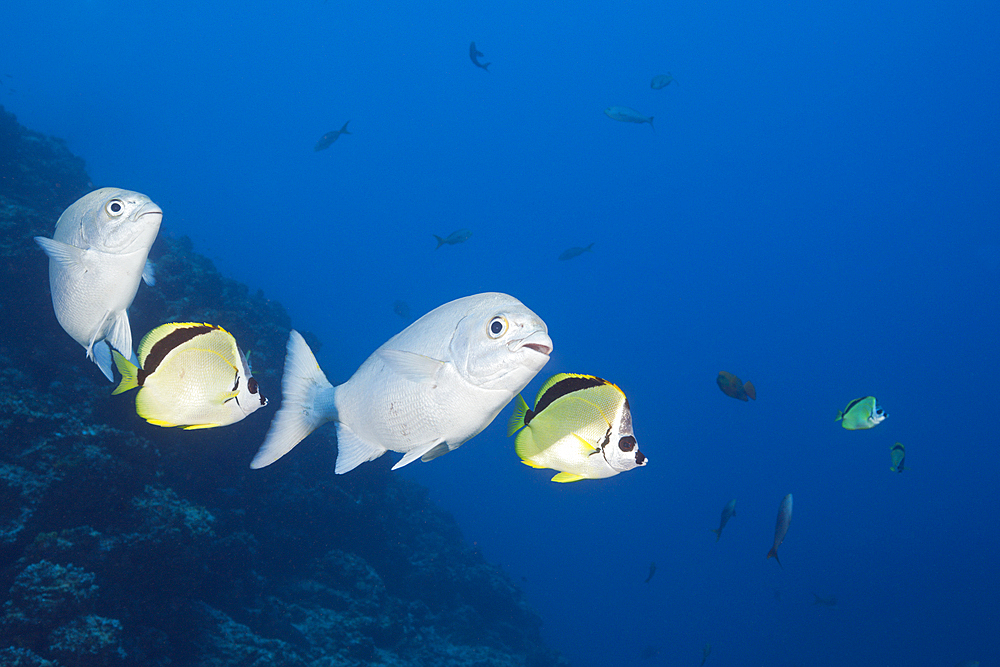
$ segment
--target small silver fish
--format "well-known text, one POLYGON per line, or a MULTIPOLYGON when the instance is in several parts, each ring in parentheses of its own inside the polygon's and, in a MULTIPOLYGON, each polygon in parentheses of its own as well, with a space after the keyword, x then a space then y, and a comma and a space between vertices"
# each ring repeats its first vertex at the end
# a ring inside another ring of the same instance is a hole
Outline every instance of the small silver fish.
POLYGON ((652 116, 648 117, 644 116, 635 110, 624 106, 612 106, 605 109, 604 113, 611 119, 622 122, 640 123, 649 123, 651 127, 655 130, 652 116))
POLYGON ((719 529, 711 529, 717 536, 717 542, 721 537, 721 533, 731 517, 735 516, 736 499, 731 499, 723 509, 721 515, 719 529))
POLYGON ((793 498, 791 494, 787 494, 783 499, 780 505, 776 523, 773 546, 767 555, 767 559, 774 557, 779 566, 783 568, 778 557, 777 549, 781 545, 789 527, 792 515, 793 498))

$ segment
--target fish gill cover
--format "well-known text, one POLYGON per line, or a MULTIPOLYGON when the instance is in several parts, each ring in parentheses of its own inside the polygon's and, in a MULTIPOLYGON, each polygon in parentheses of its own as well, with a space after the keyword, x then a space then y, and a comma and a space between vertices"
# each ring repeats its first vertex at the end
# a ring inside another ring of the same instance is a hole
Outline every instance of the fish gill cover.
MULTIPOLYGON (((80 161, 58 141, 24 129, 0 106, 0 231, 2 314, 8 330, 0 344, 0 588, 7 592, 0 614, 0 665, 194 665, 327 666, 377 663, 400 665, 559 665, 566 661, 541 642, 539 619, 510 580, 464 542, 454 518, 432 505, 423 489, 387 471, 392 462, 384 458, 346 477, 333 476, 332 431, 316 433, 313 444, 285 463, 279 472, 251 470, 246 466, 263 437, 268 420, 247 420, 217 433, 148 428, 134 412, 130 395, 111 397, 109 387, 57 324, 50 306, 44 258, 29 239, 50 233, 61 210, 92 187, 80 161)), ((157 286, 141 290, 129 311, 136 331, 147 331, 164 321, 193 320, 221 323, 252 351, 260 385, 278 396, 281 362, 290 322, 283 306, 218 273, 210 261, 192 251, 190 240, 161 235, 149 255, 159 268, 157 286)))

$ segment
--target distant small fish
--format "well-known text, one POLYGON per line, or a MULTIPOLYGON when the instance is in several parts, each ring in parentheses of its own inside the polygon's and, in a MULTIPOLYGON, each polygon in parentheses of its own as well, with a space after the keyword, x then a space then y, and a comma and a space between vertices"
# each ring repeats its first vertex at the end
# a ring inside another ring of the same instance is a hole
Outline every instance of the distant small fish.
POLYGON ((647 117, 630 108, 622 106, 611 106, 604 110, 604 113, 610 118, 617 121, 636 123, 649 123, 651 127, 655 130, 653 126, 653 116, 647 117))
POLYGON ((835 421, 842 421, 843 428, 850 430, 856 430, 869 429, 882 422, 888 415, 877 402, 876 397, 868 396, 851 401, 843 411, 838 411, 835 421))
POLYGON ((516 434, 515 451, 525 464, 535 468, 550 468, 560 471, 551 481, 565 483, 588 479, 602 479, 646 465, 648 460, 639 449, 633 433, 632 418, 627 398, 620 388, 604 379, 588 375, 561 373, 550 377, 538 392, 534 410, 530 410, 520 393, 515 400, 515 409, 508 423, 508 436, 516 434))
POLYGON ((571 247, 564 251, 558 258, 560 260, 568 260, 579 256, 585 252, 591 252, 594 243, 590 243, 587 247, 571 247))
POLYGON ((433 236, 437 239, 438 243, 435 249, 440 248, 443 244, 454 245, 467 241, 472 236, 472 232, 467 229, 460 229, 453 232, 444 238, 433 234, 433 236))
POLYGON ((754 385, 750 382, 743 383, 741 379, 730 373, 723 371, 717 376, 717 383, 721 390, 728 396, 747 402, 748 398, 756 400, 756 393, 754 385))
POLYGON ((393 311, 399 316, 405 320, 410 319, 410 309, 408 305, 405 301, 400 300, 396 300, 393 305, 393 311))
POLYGON ((892 463, 890 470, 899 473, 909 469, 904 467, 905 461, 905 448, 902 443, 896 442, 892 447, 890 451, 892 463))
POLYGON ((643 648, 640 654, 640 657, 645 660, 650 660, 656 657, 660 654, 660 650, 656 647, 650 645, 643 648))
POLYGON ((776 524, 773 545, 766 558, 774 557, 779 566, 783 568, 778 557, 777 549, 782 543, 789 527, 792 515, 792 507, 793 501, 792 494, 787 494, 780 503, 776 524))
POLYGON ((469 55, 472 61, 476 66, 485 70, 488 72, 488 67, 491 63, 488 62, 484 64, 479 62, 476 58, 484 56, 483 52, 478 51, 474 41, 470 43, 469 55))
POLYGON ((703 666, 707 660, 711 652, 712 648, 710 643, 706 642, 705 646, 703 648, 703 658, 700 664, 703 666))
POLYGON ((341 134, 353 134, 347 131, 347 126, 350 120, 345 122, 341 129, 336 131, 331 131, 323 135, 314 147, 314 151, 318 151, 326 149, 336 141, 341 134))
POLYGON ((658 90, 667 86, 672 82, 676 83, 676 81, 669 72, 665 75, 658 75, 653 77, 651 83, 651 88, 658 90))
POLYGON ((813 605, 825 606, 828 607, 837 607, 837 600, 836 596, 830 596, 826 598, 821 597, 814 593, 811 593, 814 597, 813 605))
POLYGON ((736 499, 731 499, 723 509, 721 515, 720 524, 718 529, 711 529, 717 536, 717 542, 721 537, 721 533, 731 517, 735 516, 735 511, 736 499))
POLYGON ((114 361, 123 379, 112 393, 117 394, 137 388, 136 409, 139 416, 156 426, 195 429, 218 427, 235 423, 267 404, 267 399, 261 395, 257 381, 252 377, 249 362, 230 333, 214 324, 190 323, 166 323, 147 333, 140 342, 138 349, 139 367, 114 350, 114 361))
POLYGON ((649 573, 644 583, 649 583, 653 577, 656 571, 657 567, 655 562, 651 562, 649 569, 649 573))

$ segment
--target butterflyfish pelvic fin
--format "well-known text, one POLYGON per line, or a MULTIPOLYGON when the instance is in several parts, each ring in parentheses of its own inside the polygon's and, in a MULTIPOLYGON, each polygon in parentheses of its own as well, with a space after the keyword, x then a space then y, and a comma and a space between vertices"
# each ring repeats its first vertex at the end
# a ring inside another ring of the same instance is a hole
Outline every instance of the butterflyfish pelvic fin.
POLYGON ((586 478, 572 473, 565 472, 561 472, 551 478, 551 481, 561 483, 566 483, 578 481, 586 478))

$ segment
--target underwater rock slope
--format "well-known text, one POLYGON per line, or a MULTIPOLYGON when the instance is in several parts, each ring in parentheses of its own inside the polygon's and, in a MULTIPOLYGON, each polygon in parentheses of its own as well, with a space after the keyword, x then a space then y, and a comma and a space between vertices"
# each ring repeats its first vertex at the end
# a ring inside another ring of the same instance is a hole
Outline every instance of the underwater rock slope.
MULTIPOLYGON (((48 293, 47 260, 31 238, 50 234, 62 209, 93 188, 80 161, 60 142, 25 129, 0 106, 0 314, 5 325, 0 342, 0 666, 81 665, 331 667, 342 665, 534 666, 567 664, 540 641, 539 620, 509 579, 464 543, 454 520, 430 503, 424 491, 387 471, 391 461, 377 461, 345 476, 334 476, 333 429, 313 435, 308 446, 275 467, 252 472, 247 465, 264 436, 272 408, 230 427, 197 431, 157 428, 136 417, 132 395, 111 396, 111 386, 55 321, 48 293)), ((141 288, 129 312, 135 338, 167 321, 204 321, 223 326, 253 352, 254 373, 274 406, 280 394, 280 368, 290 321, 283 307, 222 276, 184 240, 169 237, 170 212, 150 256, 157 266, 157 286, 141 288)))

